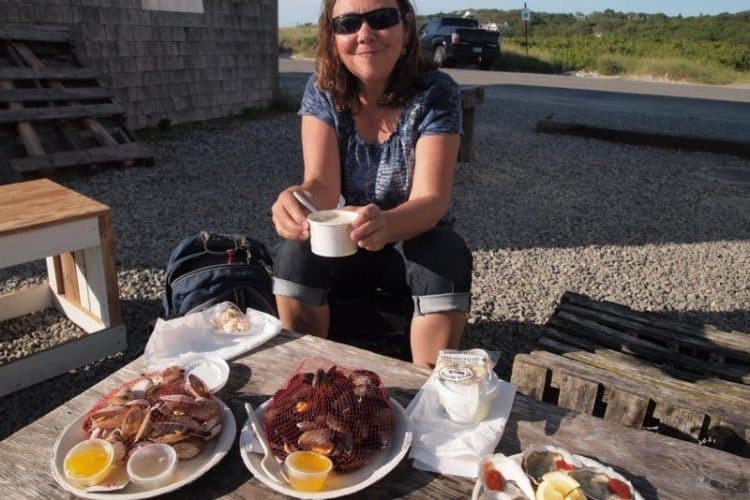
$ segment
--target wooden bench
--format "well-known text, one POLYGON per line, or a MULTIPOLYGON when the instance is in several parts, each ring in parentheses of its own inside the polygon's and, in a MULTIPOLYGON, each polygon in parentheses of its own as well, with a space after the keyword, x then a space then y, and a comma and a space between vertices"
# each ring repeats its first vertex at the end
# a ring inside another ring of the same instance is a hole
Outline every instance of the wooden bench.
POLYGON ((657 313, 638 312, 616 303, 595 301, 585 296, 567 292, 546 325, 536 351, 515 356, 511 380, 519 391, 531 397, 633 427, 646 429, 722 449, 750 458, 750 335, 740 332, 722 332, 711 326, 691 325, 670 320, 657 313))
POLYGON ((39 259, 46 259, 49 284, 26 288, 0 296, 0 322, 55 306, 88 334, 84 336, 0 366, 0 396, 22 388, 125 349, 126 337, 120 310, 110 207, 46 179, 0 186, 0 269, 39 259))
POLYGON ((469 86, 467 87, 461 87, 461 103, 462 109, 463 131, 459 153, 458 162, 470 162, 472 157, 472 147, 474 134, 475 110, 484 100, 484 87, 469 86))

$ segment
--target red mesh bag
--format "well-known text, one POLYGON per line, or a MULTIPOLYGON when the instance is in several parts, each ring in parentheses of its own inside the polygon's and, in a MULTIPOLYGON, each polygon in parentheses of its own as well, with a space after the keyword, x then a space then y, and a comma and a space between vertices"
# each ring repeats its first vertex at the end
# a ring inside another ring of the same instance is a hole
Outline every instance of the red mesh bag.
POLYGON ((343 367, 325 359, 314 358, 303 361, 286 382, 285 386, 275 393, 266 409, 263 423, 265 432, 275 456, 283 460, 290 453, 300 450, 314 451, 328 456, 334 464, 334 471, 345 472, 355 470, 365 465, 376 453, 390 444, 393 428, 393 417, 387 391, 382 385, 380 377, 374 372, 343 367))

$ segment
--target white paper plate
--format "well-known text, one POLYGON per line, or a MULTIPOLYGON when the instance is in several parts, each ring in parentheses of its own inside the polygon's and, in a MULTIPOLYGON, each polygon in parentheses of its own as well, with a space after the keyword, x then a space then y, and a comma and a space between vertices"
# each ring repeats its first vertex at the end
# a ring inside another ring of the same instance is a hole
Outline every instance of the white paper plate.
POLYGON ((154 489, 146 489, 131 482, 128 486, 120 490, 105 492, 89 492, 68 482, 64 474, 63 463, 66 454, 77 443, 85 439, 85 435, 82 426, 85 414, 80 416, 65 429, 58 438, 53 448, 51 466, 53 476, 60 486, 66 490, 82 498, 110 500, 115 499, 131 500, 149 498, 157 496, 177 489, 197 479, 220 461, 231 447, 236 433, 236 423, 230 408, 220 401, 222 409, 222 431, 215 442, 207 447, 196 457, 179 463, 173 482, 165 486, 154 489))
POLYGON ((215 393, 222 389, 226 384, 228 380, 230 371, 228 363, 223 359, 217 356, 205 355, 197 355, 183 361, 182 366, 185 370, 185 376, 186 378, 191 374, 198 376, 208 387, 211 392, 215 393))
MULTIPOLYGON (((327 480, 325 489, 318 492, 301 492, 279 483, 264 472, 259 465, 264 455, 257 453, 252 453, 247 450, 247 444, 252 434, 249 424, 246 422, 241 431, 239 442, 240 454, 244 463, 256 478, 275 491, 297 498, 314 499, 322 499, 335 498, 355 493, 373 484, 385 476, 398 465, 411 446, 412 438, 410 419, 401 405, 392 398, 390 400, 394 418, 393 438, 389 446, 376 455, 363 467, 350 473, 342 474, 332 473, 327 480)), ((255 411, 261 423, 268 400, 255 411)))
MULTIPOLYGON (((610 467, 608 467, 597 461, 588 457, 575 454, 577 455, 572 455, 579 460, 584 466, 600 468, 604 472, 610 477, 622 480, 632 484, 629 480, 614 470, 610 467)), ((481 483, 481 479, 478 479, 475 484, 472 494, 471 500, 478 500, 483 492, 483 488, 481 483)), ((515 461, 520 465, 522 461, 522 452, 514 455, 509 456, 509 458, 515 461)), ((644 500, 637 490, 633 487, 635 498, 634 500, 644 500)))

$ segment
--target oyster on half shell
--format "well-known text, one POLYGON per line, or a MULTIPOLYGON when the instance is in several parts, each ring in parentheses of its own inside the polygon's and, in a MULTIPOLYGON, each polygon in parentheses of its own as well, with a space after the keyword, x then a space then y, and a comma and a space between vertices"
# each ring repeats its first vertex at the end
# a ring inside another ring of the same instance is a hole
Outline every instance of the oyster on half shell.
POLYGON ((519 464, 512 459, 501 454, 491 455, 480 461, 479 468, 479 476, 484 491, 481 497, 482 500, 534 500, 534 490, 528 478, 519 464), (488 484, 488 472, 493 470, 499 472, 503 480, 503 489, 499 491, 492 488, 493 484, 488 484))
POLYGON ((531 480, 534 485, 538 485, 542 480, 542 476, 548 472, 557 471, 568 472, 582 467, 581 462, 565 449, 551 445, 534 445, 525 450, 522 457, 522 469, 531 480))
POLYGON ((613 500, 630 499, 634 498, 634 491, 632 485, 628 482, 619 478, 613 477, 603 470, 591 467, 585 467, 568 472, 580 485, 587 499, 592 500, 613 500))

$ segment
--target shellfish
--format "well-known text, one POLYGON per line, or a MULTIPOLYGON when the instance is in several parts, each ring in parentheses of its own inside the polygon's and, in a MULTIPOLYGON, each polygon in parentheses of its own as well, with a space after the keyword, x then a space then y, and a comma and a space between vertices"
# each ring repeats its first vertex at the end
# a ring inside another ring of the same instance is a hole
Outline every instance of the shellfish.
POLYGON ((333 461, 335 470, 341 472, 354 470, 365 464, 380 450, 391 443, 393 428, 393 416, 386 392, 378 375, 370 370, 347 370, 329 363, 316 363, 313 369, 299 371, 290 377, 286 385, 275 393, 264 417, 264 429, 274 454, 282 461, 291 451, 302 450, 312 451, 326 455, 333 461))
POLYGON ((544 474, 554 471, 568 472, 575 469, 582 467, 581 462, 577 459, 565 449, 550 445, 536 445, 530 447, 524 451, 521 465, 526 474, 534 485, 538 485, 541 481, 544 474))
POLYGON ((479 476, 484 489, 482 500, 534 500, 534 490, 528 478, 519 464, 510 458, 500 454, 496 454, 488 457, 481 461, 479 467, 479 476))
POLYGON ((599 469, 588 467, 572 470, 568 474, 580 483, 581 487, 588 500, 629 500, 634 498, 633 488, 628 482, 608 475, 605 471, 599 469))

